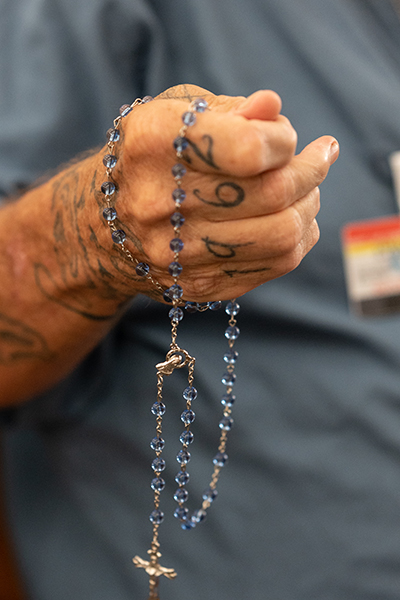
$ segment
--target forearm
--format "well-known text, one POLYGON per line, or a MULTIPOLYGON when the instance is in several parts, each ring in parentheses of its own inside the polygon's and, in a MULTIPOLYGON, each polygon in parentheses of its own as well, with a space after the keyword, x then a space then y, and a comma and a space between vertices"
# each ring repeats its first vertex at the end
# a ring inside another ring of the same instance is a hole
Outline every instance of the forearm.
POLYGON ((99 193, 103 171, 100 153, 70 166, 43 185, 28 192, 17 201, 7 204, 0 212, 0 276, 2 281, 0 296, 0 405, 4 406, 24 400, 50 386, 68 373, 95 345, 108 331, 135 292, 135 283, 120 274, 122 269, 129 273, 129 265, 122 265, 121 253, 113 247, 107 227, 100 217, 101 193, 99 193))

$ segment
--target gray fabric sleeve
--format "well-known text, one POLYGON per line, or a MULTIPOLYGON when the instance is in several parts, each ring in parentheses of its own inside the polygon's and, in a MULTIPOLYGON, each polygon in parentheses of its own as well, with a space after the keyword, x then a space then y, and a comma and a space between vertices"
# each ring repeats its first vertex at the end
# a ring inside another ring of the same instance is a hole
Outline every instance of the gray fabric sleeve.
POLYGON ((132 102, 135 97, 155 91, 162 68, 164 49, 163 34, 156 18, 145 0, 126 1, 122 0, 71 1, 67 3, 56 0, 0 0, 0 196, 11 194, 29 184, 45 172, 67 161, 80 152, 105 142, 105 131, 111 124, 121 104, 132 102))

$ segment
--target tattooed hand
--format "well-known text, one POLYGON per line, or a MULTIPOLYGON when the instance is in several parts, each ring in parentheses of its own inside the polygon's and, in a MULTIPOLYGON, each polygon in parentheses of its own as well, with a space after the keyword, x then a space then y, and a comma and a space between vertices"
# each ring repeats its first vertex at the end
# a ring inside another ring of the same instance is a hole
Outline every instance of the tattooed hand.
MULTIPOLYGON (((337 142, 331 137, 321 137, 295 156, 296 135, 288 120, 280 114, 281 103, 277 94, 261 90, 247 99, 217 96, 195 86, 178 86, 167 91, 152 102, 136 107, 122 122, 122 139, 117 145, 119 160, 113 172, 117 186, 116 203, 118 218, 117 226, 128 234, 126 245, 134 256, 150 264, 153 277, 167 288, 172 282, 167 270, 172 257, 169 245, 172 233, 170 218, 175 206, 171 195, 175 183, 171 173, 176 157, 172 144, 180 129, 182 114, 194 97, 205 97, 212 109, 200 115, 195 126, 188 129, 189 146, 184 156, 188 169, 184 182, 187 197, 182 207, 186 220, 181 233, 185 246, 179 257, 184 267, 180 280, 186 299, 200 301, 238 297, 251 289, 296 267, 318 239, 318 227, 315 220, 319 207, 319 186, 339 152, 337 142)), ((32 189, 0 210, 0 276, 2 283, 0 297, 0 405, 19 402, 48 387, 65 375, 106 335, 123 306, 139 291, 162 300, 161 293, 146 279, 137 276, 132 263, 111 239, 109 228, 103 219, 104 197, 99 189, 106 176, 102 160, 107 148, 68 165, 51 179, 32 189)))
MULTIPOLYGON (((170 169, 177 160, 171 143, 181 127, 181 116, 192 98, 205 97, 211 109, 199 116, 195 126, 188 130, 189 146, 184 155, 188 171, 183 185, 188 196, 181 207, 186 219, 181 235, 185 245, 180 257, 184 269, 180 279, 185 298, 200 301, 236 297, 269 280, 283 275, 296 267, 318 240, 319 232, 315 218, 319 209, 319 186, 338 154, 338 144, 333 138, 326 136, 312 143, 295 157, 296 133, 286 118, 280 114, 281 103, 279 97, 272 91, 260 91, 247 98, 216 96, 196 86, 178 86, 169 90, 150 103, 137 107, 122 121, 123 141, 119 145, 120 159, 114 173, 118 188, 116 204, 121 226, 129 234, 132 252, 137 258, 150 264, 153 276, 167 288, 171 281, 167 268, 173 257, 168 245, 173 231, 169 219, 175 207, 171 195, 174 185, 170 169)), ((134 290, 139 286, 146 293, 155 294, 148 282, 127 280, 134 270, 116 246, 112 247, 107 226, 99 236, 103 248, 107 247, 122 280, 134 290)), ((104 206, 104 200, 98 196, 99 205, 104 206)))

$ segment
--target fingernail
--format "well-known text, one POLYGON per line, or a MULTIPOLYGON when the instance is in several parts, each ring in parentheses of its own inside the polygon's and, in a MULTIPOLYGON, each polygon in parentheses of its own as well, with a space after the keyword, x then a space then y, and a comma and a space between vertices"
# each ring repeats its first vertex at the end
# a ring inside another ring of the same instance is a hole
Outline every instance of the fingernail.
POLYGON ((339 143, 336 141, 338 140, 334 140, 331 145, 329 151, 329 156, 331 165, 337 158, 339 154, 339 143))

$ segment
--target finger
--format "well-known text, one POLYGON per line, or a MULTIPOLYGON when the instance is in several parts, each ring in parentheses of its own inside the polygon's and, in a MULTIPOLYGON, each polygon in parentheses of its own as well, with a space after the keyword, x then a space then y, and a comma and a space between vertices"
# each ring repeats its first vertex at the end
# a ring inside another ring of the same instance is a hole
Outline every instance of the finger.
POLYGON ((210 261, 219 262, 238 262, 268 259, 292 253, 302 241, 315 219, 320 209, 320 197, 319 188, 315 188, 309 194, 286 209, 278 213, 252 218, 215 223, 211 222, 201 223, 197 221, 188 226, 186 238, 185 249, 181 257, 188 264, 198 264, 210 261))
MULTIPOLYGON (((275 214, 237 220, 226 221, 222 223, 206 221, 197 218, 189 219, 181 236, 183 246, 180 257, 181 262, 189 268, 201 265, 224 263, 249 262, 270 259, 292 253, 301 242, 320 209, 319 189, 315 188, 309 194, 286 209, 275 214)), ((138 231, 144 251, 154 265, 161 271, 165 271, 171 259, 169 253, 164 250, 169 247, 171 236, 167 227, 158 226, 147 229, 146 234, 138 231)))
POLYGON ((234 297, 238 297, 259 286, 269 281, 285 275, 298 267, 302 260, 317 242, 319 238, 319 227, 314 219, 301 241, 292 251, 272 260, 265 259, 249 262, 226 263, 221 265, 219 269, 211 266, 201 266, 197 269, 186 270, 186 276, 182 277, 181 281, 186 299, 193 299, 200 302, 209 301, 217 299, 224 300, 234 297))
MULTIPOLYGON (((197 116, 196 124, 188 128, 185 136, 190 144, 183 154, 185 160, 194 170, 239 176, 252 176, 269 169, 279 168, 288 162, 294 155, 297 139, 296 133, 288 120, 281 115, 271 121, 246 118, 231 111, 225 112, 218 109, 209 111, 197 116)), ((138 107, 127 116, 123 124, 125 129, 125 147, 122 159, 126 169, 133 168, 139 157, 145 168, 149 170, 165 161, 174 159, 172 146, 173 140, 177 138, 182 124, 182 115, 188 108, 187 102, 160 99, 138 107), (143 155, 148 157, 147 164, 143 163, 143 155)))
POLYGON ((248 119, 242 116, 231 113, 210 112, 202 114, 201 120, 196 127, 191 128, 186 135, 189 141, 189 147, 183 156, 186 161, 193 169, 203 173, 210 172, 241 177, 249 177, 257 175, 267 170, 279 168, 287 164, 294 157, 297 141, 297 134, 286 117, 280 115, 274 120, 267 121, 256 119, 248 119))
POLYGON ((260 203, 260 207, 266 214, 275 212, 285 209, 300 198, 304 197, 312 190, 323 182, 327 175, 331 166, 339 156, 339 145, 336 139, 330 136, 324 136, 312 142, 284 168, 263 174, 259 197, 264 198, 264 203, 260 203))
POLYGON ((275 120, 278 116, 282 107, 282 101, 278 94, 271 90, 259 90, 251 95, 243 101, 238 99, 238 104, 233 112, 248 119, 275 120))
POLYGON ((187 196, 185 201, 184 210, 190 218, 197 217, 216 222, 260 216, 281 211, 306 195, 324 180, 332 163, 336 160, 339 151, 337 141, 330 136, 323 136, 308 146, 285 167, 268 172, 256 177, 246 179, 222 177, 207 177, 203 174, 192 173, 187 175, 185 185, 187 196))

